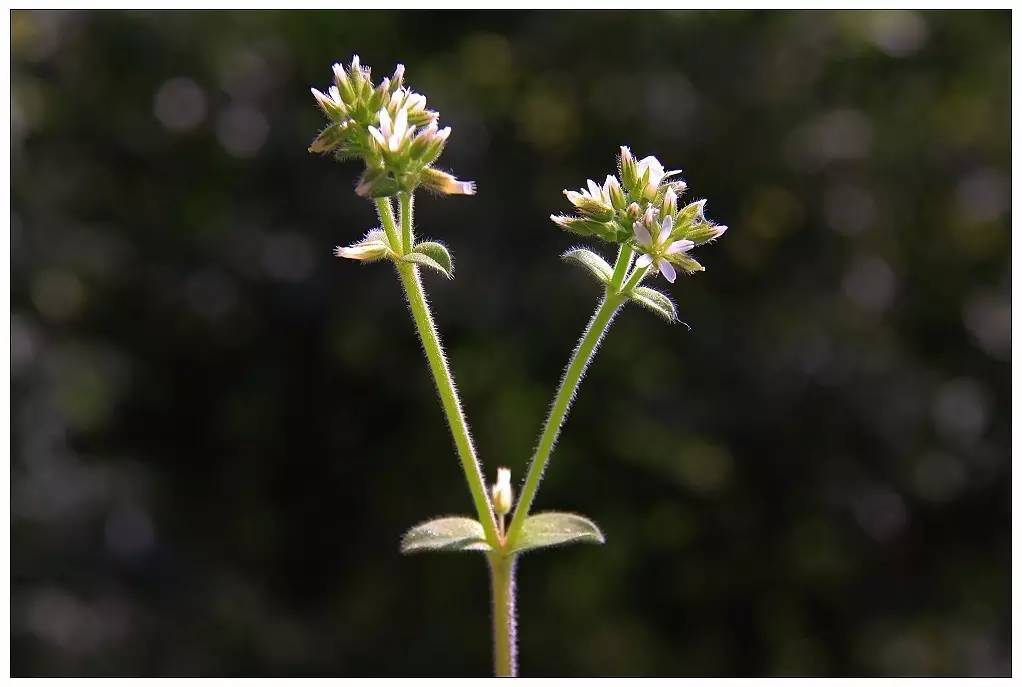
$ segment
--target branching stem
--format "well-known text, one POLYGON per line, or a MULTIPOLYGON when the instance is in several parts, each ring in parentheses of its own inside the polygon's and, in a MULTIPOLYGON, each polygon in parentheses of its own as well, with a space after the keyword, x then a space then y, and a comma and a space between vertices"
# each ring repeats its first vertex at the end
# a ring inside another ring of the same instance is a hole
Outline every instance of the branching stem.
MULTIPOLYGON (((396 265, 406 296, 456 447, 461 464, 476 510, 479 520, 482 525, 488 542, 496 549, 501 545, 485 484, 465 417, 421 283, 418 267, 414 264, 398 261, 396 265)), ((377 199, 376 204, 385 229, 395 227, 393 209, 388 199, 377 199)), ((406 237, 411 240, 411 198, 401 201, 402 212, 401 223, 403 228, 407 226, 406 237)))
POLYGON ((581 337, 562 379, 531 462, 511 523, 507 531, 506 539, 510 546, 515 542, 529 513, 544 471, 582 378, 614 316, 627 298, 622 292, 622 282, 630 264, 632 255, 632 248, 622 244, 615 264, 612 278, 601 301, 581 337))

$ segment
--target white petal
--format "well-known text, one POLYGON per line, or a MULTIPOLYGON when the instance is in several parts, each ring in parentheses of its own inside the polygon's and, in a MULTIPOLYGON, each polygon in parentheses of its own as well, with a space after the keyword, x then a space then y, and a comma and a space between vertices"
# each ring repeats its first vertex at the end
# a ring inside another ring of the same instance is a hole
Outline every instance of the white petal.
POLYGON ((394 124, 394 129, 393 131, 394 135, 400 138, 403 137, 407 130, 408 124, 407 110, 405 108, 401 108, 398 112, 394 124))
POLYGON ((590 194, 592 198, 598 200, 601 198, 601 194, 600 187, 591 179, 587 179, 587 186, 590 194))
POLYGON ((388 147, 387 141, 383 134, 382 134, 380 130, 373 126, 368 127, 369 132, 380 146, 386 148, 388 147))
POLYGON ((666 260, 661 260, 659 263, 659 268, 660 272, 670 283, 674 283, 676 279, 676 272, 673 266, 666 260))
POLYGON ((648 231, 643 224, 636 222, 633 225, 633 229, 636 240, 642 246, 650 246, 652 242, 652 239, 648 231))
POLYGON ((414 111, 424 109, 426 104, 426 98, 421 94, 411 92, 405 105, 409 110, 414 111))
POLYGON ((667 241, 673 229, 673 217, 669 215, 662 220, 662 229, 658 238, 658 243, 663 243, 667 241))
POLYGON ((652 263, 652 257, 648 254, 643 253, 636 261, 634 266, 637 268, 642 268, 646 267, 652 263))
POLYGON ((341 97, 338 89, 336 85, 332 85, 328 89, 330 97, 336 104, 341 105, 341 97))
POLYGON ((695 244, 689 240, 680 240, 674 242, 665 250, 665 254, 673 254, 685 252, 692 248, 695 244))
POLYGON ((392 121, 388 111, 385 109, 381 109, 379 113, 380 126, 379 129, 384 136, 388 138, 392 135, 392 121))

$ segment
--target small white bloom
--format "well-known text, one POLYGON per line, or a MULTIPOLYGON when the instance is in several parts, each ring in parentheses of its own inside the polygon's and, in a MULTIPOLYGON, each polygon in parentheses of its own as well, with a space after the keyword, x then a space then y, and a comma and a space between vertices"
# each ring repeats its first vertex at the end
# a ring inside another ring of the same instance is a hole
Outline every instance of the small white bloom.
POLYGON ((641 181, 648 171, 648 177, 646 185, 642 188, 642 195, 647 198, 652 199, 656 194, 657 190, 664 179, 673 175, 680 173, 681 170, 677 170, 665 171, 663 166, 655 156, 648 156, 637 162, 636 168, 636 179, 641 181))
POLYGON ((511 485, 511 473, 509 469, 502 467, 498 469, 497 480, 493 486, 491 492, 494 512, 500 517, 509 513, 513 504, 513 489, 511 485))
MULTIPOLYGON (((676 279, 676 271, 667 256, 686 252, 695 246, 691 240, 681 240, 670 242, 671 234, 673 230, 673 216, 665 216, 659 226, 658 235, 654 238, 643 222, 635 222, 632 227, 636 243, 643 254, 635 262, 637 268, 642 268, 652 265, 654 270, 658 270, 669 282, 674 283, 676 279)), ((658 226, 651 222, 654 227, 658 226)))
POLYGON ((377 260, 386 256, 388 252, 387 246, 382 241, 365 241, 349 246, 337 246, 333 252, 336 257, 352 259, 362 261, 372 261, 377 260))
POLYGON ((369 132, 380 146, 392 152, 397 152, 405 142, 410 139, 416 128, 408 126, 408 110, 402 107, 397 113, 393 120, 386 108, 382 108, 379 113, 379 127, 369 126, 369 132))

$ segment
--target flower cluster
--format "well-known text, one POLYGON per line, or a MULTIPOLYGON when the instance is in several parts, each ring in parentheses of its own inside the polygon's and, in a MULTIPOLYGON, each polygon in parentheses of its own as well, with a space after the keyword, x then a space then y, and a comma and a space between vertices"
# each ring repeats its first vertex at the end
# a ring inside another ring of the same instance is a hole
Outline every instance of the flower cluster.
POLYGON ((332 153, 339 159, 363 159, 366 168, 355 189, 359 195, 376 198, 392 196, 402 191, 409 192, 420 186, 442 194, 473 194, 474 183, 458 181, 455 177, 432 166, 440 156, 451 133, 450 127, 438 127, 439 113, 426 109, 426 97, 404 86, 404 65, 398 65, 393 74, 374 86, 369 68, 361 65, 356 54, 348 67, 338 64, 333 65, 334 82, 325 93, 315 88, 310 90, 329 123, 308 148, 312 153, 332 153))
POLYGON ((643 268, 651 266, 671 282, 675 280, 677 267, 689 274, 705 269, 688 253, 690 249, 718 238, 727 230, 726 226, 714 224, 704 216, 705 199, 679 207, 678 199, 688 187, 684 181, 674 178, 681 170, 668 170, 652 155, 636 161, 627 147, 622 147, 619 159, 619 177, 608 175, 602 185, 588 179, 586 189, 563 192, 579 213, 575 215, 552 215, 551 220, 563 229, 586 236, 593 236, 612 243, 631 244, 640 254, 635 266, 643 268))

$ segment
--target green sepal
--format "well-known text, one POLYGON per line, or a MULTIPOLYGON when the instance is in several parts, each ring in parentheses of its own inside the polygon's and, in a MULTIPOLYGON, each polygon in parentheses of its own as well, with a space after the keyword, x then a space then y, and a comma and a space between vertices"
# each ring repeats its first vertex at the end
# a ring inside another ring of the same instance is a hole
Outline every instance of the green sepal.
POLYGON ((613 274, 613 269, 604 259, 594 252, 583 248, 573 248, 563 254, 561 258, 567 261, 574 262, 586 268, 595 279, 601 283, 606 284, 610 282, 613 274))
POLYGON ((441 264, 427 254, 418 252, 412 252, 400 257, 402 261, 415 264, 432 269, 439 272, 449 279, 452 278, 451 273, 441 264))
POLYGON ((308 149, 309 153, 328 153, 334 150, 343 144, 346 139, 346 132, 347 122, 341 122, 339 123, 332 123, 322 130, 315 140, 311 143, 308 149))
POLYGON ((432 551, 448 552, 453 551, 490 551, 492 547, 486 542, 483 527, 477 520, 467 517, 444 517, 422 523, 408 530, 402 537, 400 550, 404 554, 432 551))
POLYGON ((422 254, 430 258, 436 263, 443 268, 449 278, 453 278, 453 261, 446 247, 438 242, 426 241, 417 244, 413 247, 414 252, 422 254))
POLYGON ((672 300, 664 294, 654 289, 647 287, 637 286, 628 295, 631 300, 654 313, 669 323, 672 323, 678 320, 676 308, 672 300))
POLYGON ((558 512, 546 512, 527 517, 510 553, 516 554, 535 549, 578 543, 592 543, 603 544, 606 540, 597 525, 590 520, 578 514, 558 512))

